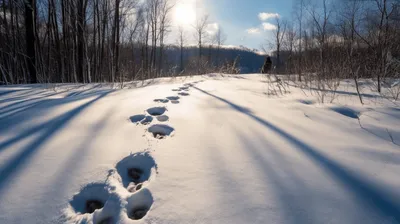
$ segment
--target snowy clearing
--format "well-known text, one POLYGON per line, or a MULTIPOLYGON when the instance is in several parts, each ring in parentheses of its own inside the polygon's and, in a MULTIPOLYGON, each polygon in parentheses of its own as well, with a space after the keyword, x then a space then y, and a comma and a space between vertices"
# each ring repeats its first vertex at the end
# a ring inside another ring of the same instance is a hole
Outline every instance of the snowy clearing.
POLYGON ((292 87, 287 95, 268 97, 265 93, 267 89, 264 77, 258 74, 244 75, 227 75, 213 74, 194 77, 165 78, 142 82, 125 83, 124 89, 102 84, 74 85, 17 85, 0 88, 0 223, 254 223, 378 223, 385 224, 400 223, 400 107, 364 88, 365 105, 361 106, 351 81, 343 81, 333 104, 319 104, 317 97, 306 90, 292 87))

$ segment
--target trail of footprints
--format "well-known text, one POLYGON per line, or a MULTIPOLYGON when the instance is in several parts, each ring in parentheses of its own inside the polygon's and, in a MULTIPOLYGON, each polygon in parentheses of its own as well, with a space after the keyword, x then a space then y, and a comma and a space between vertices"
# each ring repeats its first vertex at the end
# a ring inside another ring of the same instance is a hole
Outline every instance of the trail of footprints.
MULTIPOLYGON (((158 170, 156 162, 147 149, 143 152, 135 153, 130 155, 119 161, 113 169, 109 170, 109 173, 104 182, 91 183, 81 188, 80 192, 73 196, 63 214, 62 218, 64 223, 85 223, 104 224, 119 223, 127 218, 133 220, 139 220, 146 216, 153 203, 153 198, 151 193, 146 187, 154 177, 158 170)), ((128 120, 137 125, 150 125, 155 119, 159 122, 165 122, 169 121, 169 117, 165 114, 168 110, 163 106, 158 106, 147 109, 144 114, 133 115, 128 120)), ((153 137, 157 139, 163 139, 168 136, 172 136, 175 130, 173 127, 165 124, 154 124, 147 128, 147 132, 153 137)), ((169 102, 176 104, 180 103, 180 96, 189 96, 189 87, 194 86, 195 82, 186 84, 182 87, 171 91, 178 91, 178 96, 170 96, 163 99, 155 99, 154 102, 165 104, 169 102)))
POLYGON ((146 187, 154 177, 157 172, 157 165, 155 161, 148 151, 132 154, 119 161, 114 168, 110 170, 104 182, 91 183, 83 187, 80 192, 74 195, 69 204, 68 208, 64 210, 63 222, 68 223, 85 223, 108 224, 120 222, 127 219, 134 220, 142 219, 150 209, 153 203, 153 198, 151 193, 146 187))

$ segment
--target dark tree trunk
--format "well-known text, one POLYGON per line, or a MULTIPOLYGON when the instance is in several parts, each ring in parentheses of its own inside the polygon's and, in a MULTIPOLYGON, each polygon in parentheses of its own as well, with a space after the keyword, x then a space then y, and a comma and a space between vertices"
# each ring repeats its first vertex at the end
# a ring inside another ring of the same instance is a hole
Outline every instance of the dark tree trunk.
POLYGON ((26 40, 26 47, 28 59, 28 63, 29 75, 30 79, 29 82, 32 83, 37 83, 37 78, 35 62, 36 61, 35 54, 36 53, 35 46, 35 11, 36 5, 35 0, 26 0, 25 3, 25 18, 26 40))
POLYGON ((77 48, 77 77, 78 82, 83 83, 85 74, 84 73, 84 59, 85 61, 84 54, 84 43, 85 45, 84 37, 85 15, 84 0, 78 0, 77 19, 77 48))

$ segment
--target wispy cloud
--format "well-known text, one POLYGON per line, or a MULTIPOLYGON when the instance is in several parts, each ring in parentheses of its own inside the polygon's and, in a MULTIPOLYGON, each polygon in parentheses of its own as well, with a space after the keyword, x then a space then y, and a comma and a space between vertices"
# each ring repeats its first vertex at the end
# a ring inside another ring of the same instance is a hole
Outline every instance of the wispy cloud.
POLYGON ((260 29, 258 28, 250 28, 246 30, 247 33, 252 34, 256 34, 260 33, 260 29))
POLYGON ((273 24, 266 22, 262 23, 262 25, 263 29, 267 31, 270 30, 275 30, 276 28, 277 27, 273 24))
POLYGON ((262 32, 263 31, 267 31, 276 30, 276 26, 273 24, 265 21, 273 18, 278 18, 280 14, 276 13, 271 13, 263 12, 258 14, 258 18, 262 21, 264 22, 257 27, 253 27, 246 30, 247 33, 250 34, 258 34, 262 32))
POLYGON ((280 16, 279 15, 278 13, 269 13, 263 12, 258 14, 258 18, 262 21, 265 21, 272 18, 276 18, 280 16))

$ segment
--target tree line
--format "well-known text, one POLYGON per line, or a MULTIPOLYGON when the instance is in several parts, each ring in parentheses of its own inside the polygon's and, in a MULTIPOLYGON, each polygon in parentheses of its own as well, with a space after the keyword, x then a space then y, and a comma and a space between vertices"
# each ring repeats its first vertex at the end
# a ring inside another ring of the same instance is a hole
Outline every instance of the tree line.
MULTIPOLYGON (((359 94, 359 78, 370 78, 374 80, 377 92, 382 93, 382 86, 389 86, 388 90, 396 100, 400 95, 400 85, 395 83, 400 76, 400 0, 320 0, 316 1, 310 0, 295 0, 292 19, 277 17, 275 23, 276 28, 273 32, 274 36, 272 47, 276 66, 275 71, 279 73, 296 74, 295 78, 299 81, 307 84, 308 88, 315 88, 324 92, 336 91, 341 80, 345 78, 354 80, 357 91, 359 94)), ((321 95, 322 102, 325 95, 321 95)))
POLYGON ((175 2, 171 0, 149 0, 145 1, 135 0, 0 0, 0 83, 7 84, 57 82, 78 82, 82 83, 97 82, 120 82, 138 79, 145 79, 183 74, 188 74, 187 66, 199 73, 212 69, 218 71, 228 63, 233 64, 234 60, 225 61, 219 59, 220 49, 226 38, 221 28, 211 37, 206 30, 209 23, 208 16, 199 17, 193 27, 180 27, 177 45, 180 49, 180 62, 172 62, 166 55, 166 51, 172 47, 165 42, 172 29, 171 15, 175 2), (186 61, 184 54, 187 49, 187 37, 194 30, 198 50, 198 54, 186 61), (206 46, 215 49, 214 53, 218 59, 211 62, 203 49, 206 46))

